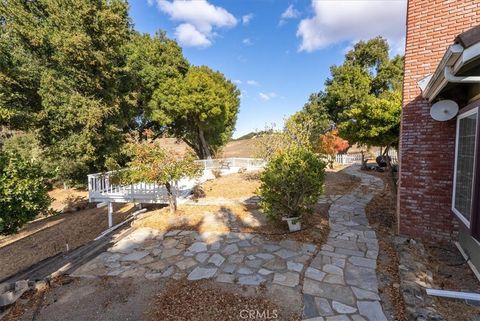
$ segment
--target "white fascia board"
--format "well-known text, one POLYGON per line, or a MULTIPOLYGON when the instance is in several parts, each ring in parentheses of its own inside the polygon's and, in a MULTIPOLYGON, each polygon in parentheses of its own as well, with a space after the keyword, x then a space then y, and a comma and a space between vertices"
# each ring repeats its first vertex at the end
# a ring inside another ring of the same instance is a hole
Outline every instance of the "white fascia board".
POLYGON ((451 66, 455 64, 459 59, 463 53, 464 49, 460 44, 453 44, 448 48, 430 80, 426 86, 424 91, 422 92, 422 96, 430 101, 432 101, 438 94, 448 83, 444 78, 444 70, 446 66, 451 66))

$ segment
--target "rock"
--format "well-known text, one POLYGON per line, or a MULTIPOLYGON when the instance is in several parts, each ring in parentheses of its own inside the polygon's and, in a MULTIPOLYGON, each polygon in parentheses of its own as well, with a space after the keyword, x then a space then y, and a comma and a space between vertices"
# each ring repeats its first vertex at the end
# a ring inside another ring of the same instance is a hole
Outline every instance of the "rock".
POLYGON ((239 277, 238 282, 239 284, 244 285, 258 285, 266 281, 265 280, 265 279, 258 275, 250 275, 248 276, 243 276, 239 277))
POLYGON ((208 263, 212 263, 216 266, 218 267, 222 265, 225 260, 225 258, 221 255, 217 253, 216 253, 212 255, 208 261, 208 263))
POLYGON ((269 270, 262 268, 258 271, 259 274, 264 275, 268 275, 274 272, 269 270))
POLYGON ((283 273, 275 273, 274 276, 273 283, 281 285, 290 287, 294 287, 298 285, 299 283, 299 275, 298 273, 290 272, 287 272, 283 273))
POLYGON ((256 257, 266 260, 270 260, 271 259, 275 257, 272 254, 268 253, 258 253, 257 252, 256 257))
POLYGON ((371 268, 374 269, 376 268, 376 260, 367 258, 353 256, 348 259, 350 263, 351 263, 354 265, 371 268))
POLYGON ((166 249, 174 248, 179 242, 179 241, 173 238, 168 238, 162 242, 163 247, 166 249))
POLYGON ((340 285, 332 284, 321 282, 316 281, 306 278, 303 285, 303 293, 338 301, 345 304, 350 305, 354 305, 356 301, 352 291, 349 287, 340 285))
POLYGON ((345 280, 347 284, 359 287, 359 288, 368 290, 373 291, 378 291, 378 286, 376 274, 375 270, 370 268, 355 266, 347 262, 345 269, 345 280))
POLYGON ((248 261, 245 262, 246 265, 252 268, 258 268, 264 263, 263 260, 257 259, 256 260, 252 260, 248 261))
POLYGON ((286 262, 283 260, 279 258, 275 258, 273 259, 268 261, 262 265, 265 268, 272 270, 282 270, 286 269, 286 262))
POLYGON ((222 271, 226 273, 229 273, 230 274, 234 272, 236 268, 236 266, 232 264, 227 264, 222 267, 222 271))
POLYGON ((176 269, 172 266, 169 267, 169 268, 165 270, 162 274, 162 277, 169 277, 174 274, 175 270, 176 269))
POLYGON ((196 265, 197 265, 197 261, 196 261, 192 258, 187 258, 183 260, 178 262, 175 264, 179 269, 184 270, 188 269, 196 265))
POLYGON ((271 253, 272 252, 276 251, 276 250, 280 249, 280 246, 272 244, 264 244, 263 247, 266 251, 271 253))
POLYGON ((387 321, 387 319, 385 315, 379 302, 377 301, 358 301, 357 304, 359 311, 360 314, 365 317, 369 320, 382 321, 387 321))
POLYGON ((222 273, 218 275, 216 279, 217 282, 228 283, 234 283, 235 279, 235 275, 222 273))
POLYGON ((304 266, 303 264, 290 261, 287 261, 287 269, 297 272, 301 272, 302 271, 304 266))
POLYGON ((228 257, 228 262, 235 264, 239 264, 243 262, 244 258, 244 255, 240 254, 235 254, 228 257))
POLYGON ((186 250, 193 253, 196 253, 203 252, 207 251, 207 244, 203 242, 195 242, 186 250))
POLYGON ((341 303, 336 301, 333 301, 332 304, 333 309, 338 313, 343 314, 348 314, 355 313, 357 310, 358 309, 341 303))
POLYGON ((375 292, 369 291, 354 287, 351 287, 357 299, 362 300, 380 300, 379 296, 375 292))
POLYGON ((333 315, 333 311, 328 300, 323 298, 315 297, 315 303, 320 316, 331 316, 333 315))
POLYGON ((310 267, 308 267, 305 273, 305 277, 308 278, 310 278, 317 281, 322 281, 326 274, 326 273, 314 268, 310 267))
POLYGON ((353 315, 351 317, 353 321, 367 321, 366 319, 361 316, 357 314, 353 315))
POLYGON ((231 255, 235 253, 239 250, 237 245, 235 244, 230 244, 226 246, 221 253, 226 256, 227 256, 231 255))
POLYGON ((304 295, 303 296, 303 302, 304 306, 303 311, 303 320, 308 319, 316 317, 318 314, 317 309, 315 303, 315 298, 316 297, 306 294, 304 295))
POLYGON ((345 285, 345 282, 343 276, 339 275, 327 274, 323 280, 323 282, 324 282, 332 284, 336 284, 345 285))
POLYGON ((284 259, 286 259, 297 255, 297 253, 290 250, 282 249, 273 253, 280 257, 284 259))
POLYGON ((329 264, 327 264, 323 266, 322 270, 327 273, 331 274, 340 275, 342 276, 343 274, 343 269, 335 265, 329 264))
POLYGON ((23 280, 19 281, 18 280, 15 284, 5 285, 2 286, 4 292, 0 294, 0 307, 2 307, 7 306, 16 302, 21 296, 21 295, 29 289, 28 282, 29 281, 23 280))
POLYGON ((38 292, 41 292, 47 289, 49 285, 48 284, 47 282, 43 280, 39 280, 33 284, 32 289, 38 292))
POLYGON ((166 249, 162 252, 161 257, 161 259, 169 258, 173 256, 175 256, 182 252, 182 250, 180 249, 172 248, 170 249, 166 249))
POLYGON ((149 253, 144 251, 134 251, 124 256, 119 260, 122 261, 138 261, 145 257, 145 256, 149 255, 149 253))
POLYGON ((242 274, 253 274, 253 271, 250 269, 246 267, 241 266, 241 267, 238 268, 237 273, 242 274))
POLYGON ((195 256, 195 257, 198 262, 203 263, 208 259, 209 255, 210 254, 204 253, 200 253, 195 256))
POLYGON ((194 280, 207 279, 213 277, 217 271, 217 268, 207 268, 197 267, 187 276, 188 280, 194 280))

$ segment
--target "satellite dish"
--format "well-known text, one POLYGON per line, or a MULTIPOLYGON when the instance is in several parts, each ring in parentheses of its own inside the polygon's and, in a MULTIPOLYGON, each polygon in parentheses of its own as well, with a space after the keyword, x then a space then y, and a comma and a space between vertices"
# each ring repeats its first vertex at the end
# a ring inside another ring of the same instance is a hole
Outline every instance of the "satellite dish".
POLYGON ((441 100, 432 105, 431 109, 430 110, 430 114, 433 119, 437 121, 447 121, 455 117, 458 112, 459 108, 457 103, 455 101, 449 100, 441 100))

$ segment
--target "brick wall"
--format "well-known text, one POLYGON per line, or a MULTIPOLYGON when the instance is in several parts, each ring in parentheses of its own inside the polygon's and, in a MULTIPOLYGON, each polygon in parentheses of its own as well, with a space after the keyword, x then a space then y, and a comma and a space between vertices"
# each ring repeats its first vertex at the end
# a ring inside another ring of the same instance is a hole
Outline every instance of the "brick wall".
POLYGON ((422 99, 417 82, 429 74, 433 73, 448 47, 457 35, 480 23, 480 0, 409 0, 408 4, 404 86, 400 146, 400 165, 398 199, 399 233, 426 240, 448 240, 454 235, 456 223, 451 212, 451 201, 454 159, 455 120, 444 122, 436 122, 429 116, 430 104, 422 99))

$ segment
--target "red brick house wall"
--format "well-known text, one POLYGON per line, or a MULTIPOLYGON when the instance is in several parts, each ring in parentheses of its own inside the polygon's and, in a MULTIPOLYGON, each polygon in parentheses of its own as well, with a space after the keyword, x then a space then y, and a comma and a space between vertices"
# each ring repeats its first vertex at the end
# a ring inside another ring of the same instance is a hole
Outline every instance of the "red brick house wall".
POLYGON ((433 73, 448 47, 452 44, 457 35, 475 26, 480 24, 480 0, 409 0, 408 4, 403 103, 400 142, 400 165, 398 199, 398 212, 399 232, 421 239, 434 240, 448 240, 454 235, 456 223, 451 212, 451 203, 455 141, 455 119, 447 122, 436 122, 429 115, 431 105, 422 98, 417 82, 428 75, 433 73))

